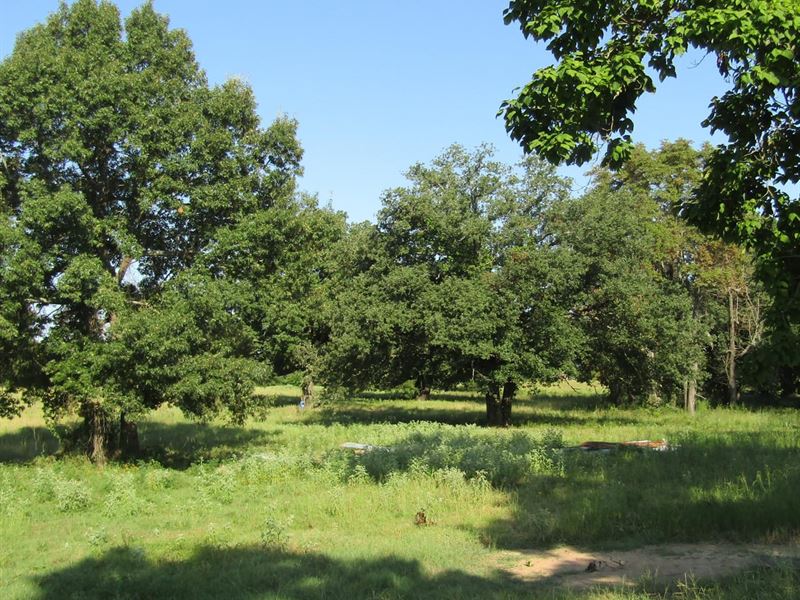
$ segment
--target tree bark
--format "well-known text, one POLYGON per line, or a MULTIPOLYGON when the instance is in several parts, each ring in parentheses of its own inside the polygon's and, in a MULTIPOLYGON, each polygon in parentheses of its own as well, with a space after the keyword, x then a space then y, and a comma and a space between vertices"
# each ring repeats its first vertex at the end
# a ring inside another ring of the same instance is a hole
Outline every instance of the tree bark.
POLYGON ((139 454, 140 450, 137 425, 133 422, 126 420, 124 411, 120 414, 119 437, 119 452, 124 457, 135 456, 139 454))
POLYGON ((627 401, 625 386, 621 382, 617 381, 613 381, 608 384, 609 392, 609 399, 611 403, 617 406, 621 405, 625 401, 627 401))
POLYGON ((500 405, 500 426, 507 427, 511 424, 511 418, 512 404, 516 394, 517 386, 511 379, 508 379, 504 385, 500 405))
POLYGON ((730 405, 734 405, 738 403, 739 396, 736 378, 736 323, 738 318, 733 290, 728 290, 728 296, 729 330, 728 357, 726 373, 727 377, 728 401, 730 405))
POLYGON ((424 376, 421 375, 417 377, 416 388, 417 386, 417 400, 430 400, 431 390, 424 376))
POLYGON ((696 379, 692 378, 687 383, 687 387, 685 401, 685 407, 689 414, 694 415, 696 412, 696 391, 697 383, 696 379))
POLYGON ((796 381, 797 381, 795 369, 789 366, 783 366, 778 368, 778 382, 781 396, 785 398, 791 396, 796 393, 796 387, 797 389, 796 381))
POLYGON ((96 464, 101 466, 106 463, 108 456, 109 426, 107 414, 99 403, 95 402, 90 402, 83 407, 85 412, 84 416, 88 429, 88 438, 87 451, 92 461, 96 464))
POLYGON ((697 380, 698 365, 696 362, 692 364, 692 375, 684 383, 684 408, 693 416, 696 412, 696 402, 697 380))
POLYGON ((133 257, 128 256, 124 256, 121 261, 118 269, 116 275, 117 280, 118 284, 121 284, 129 268, 133 262, 133 257))
POLYGON ((313 401, 314 397, 314 384, 313 379, 310 375, 306 375, 302 380, 301 391, 301 401, 305 407, 310 407, 313 401))

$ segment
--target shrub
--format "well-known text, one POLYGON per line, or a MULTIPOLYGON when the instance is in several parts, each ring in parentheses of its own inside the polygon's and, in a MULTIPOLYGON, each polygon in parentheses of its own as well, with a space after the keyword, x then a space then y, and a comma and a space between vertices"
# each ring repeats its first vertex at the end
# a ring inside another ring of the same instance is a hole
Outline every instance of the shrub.
POLYGON ((91 495, 89 490, 83 482, 72 480, 55 480, 53 483, 53 489, 57 507, 60 512, 77 512, 86 509, 89 505, 91 501, 91 495))
POLYGON ((293 520, 293 516, 290 515, 281 519, 274 512, 267 516, 262 525, 260 532, 260 540, 263 547, 270 547, 283 548, 288 544, 289 538, 288 530, 293 520))
POLYGON ((12 517, 20 510, 21 500, 16 492, 4 481, 0 487, 0 515, 8 517, 12 517))
POLYGON ((293 455, 261 453, 246 457, 239 462, 239 475, 247 484, 272 484, 284 482, 302 477, 312 468, 310 461, 304 457, 293 455))
POLYGON ((237 485, 235 471, 229 466, 225 465, 212 470, 206 467, 202 467, 198 476, 199 480, 199 487, 204 497, 215 500, 226 505, 232 502, 237 485))
POLYGON ((144 502, 138 495, 136 490, 134 476, 128 473, 121 473, 113 476, 112 479, 110 489, 105 498, 103 511, 105 515, 129 516, 138 514, 144 509, 144 502))
POLYGON ((160 490, 171 488, 174 484, 174 476, 169 470, 160 468, 154 468, 147 471, 144 477, 145 484, 149 489, 160 490))
POLYGON ((370 483, 372 480, 364 465, 359 464, 354 467, 352 472, 348 478, 348 483, 352 485, 356 485, 370 483))
POLYGON ((90 546, 94 548, 105 545, 108 541, 108 534, 105 528, 101 527, 96 528, 91 528, 87 529, 85 536, 90 546))
POLYGON ((40 501, 48 501, 55 498, 55 492, 54 485, 56 478, 54 474, 51 470, 47 470, 40 467, 36 469, 32 481, 33 490, 35 498, 40 501))
POLYGON ((541 438, 522 432, 515 432, 510 435, 486 435, 474 426, 451 426, 427 423, 413 423, 408 426, 409 432, 405 438, 393 444, 387 449, 375 450, 359 456, 341 453, 338 459, 330 458, 344 464, 344 478, 350 481, 359 470, 359 478, 366 472, 374 481, 385 481, 394 471, 405 471, 415 476, 425 476, 442 469, 454 469, 461 472, 467 480, 476 477, 479 473, 495 487, 512 487, 520 484, 532 476, 545 475, 562 475, 564 471, 563 459, 558 449, 564 446, 560 432, 553 430, 546 431, 541 438))

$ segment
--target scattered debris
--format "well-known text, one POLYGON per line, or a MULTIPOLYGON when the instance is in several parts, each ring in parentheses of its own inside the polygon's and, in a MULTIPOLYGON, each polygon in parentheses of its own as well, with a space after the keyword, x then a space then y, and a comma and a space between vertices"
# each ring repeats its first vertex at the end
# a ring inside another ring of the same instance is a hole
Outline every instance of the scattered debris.
POLYGON ((605 564, 604 561, 600 560, 594 560, 589 563, 589 564, 585 570, 587 571, 585 572, 595 572, 601 569, 604 564, 605 564))
POLYGON ((264 452, 259 453, 255 453, 248 456, 251 458, 256 459, 263 461, 272 461, 278 458, 276 454, 264 452))
POLYGON ((351 450, 358 455, 378 450, 387 451, 390 449, 388 447, 378 446, 368 444, 348 442, 346 442, 340 445, 340 449, 351 450))
POLYGON ((660 440, 641 440, 621 442, 587 441, 570 449, 577 449, 589 452, 608 452, 627 449, 636 449, 660 451, 674 450, 674 446, 670 446, 665 438, 660 440))
POLYGON ((415 525, 420 526, 430 526, 435 524, 435 522, 427 517, 424 509, 422 509, 416 513, 414 520, 415 525))
POLYGON ((585 570, 587 572, 595 572, 604 569, 608 568, 613 569, 619 569, 623 567, 625 562, 616 560, 603 561, 605 560, 592 560, 590 562, 585 570))

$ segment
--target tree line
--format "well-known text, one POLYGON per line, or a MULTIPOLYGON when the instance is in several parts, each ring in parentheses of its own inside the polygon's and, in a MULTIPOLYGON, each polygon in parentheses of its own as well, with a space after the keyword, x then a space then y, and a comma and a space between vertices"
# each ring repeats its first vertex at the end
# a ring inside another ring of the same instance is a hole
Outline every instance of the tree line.
POLYGON ((571 378, 604 383, 614 403, 681 404, 693 411, 698 393, 716 402, 738 403, 741 391, 771 395, 796 391, 796 355, 787 352, 780 304, 757 276, 758 260, 741 246, 706 236, 680 218, 675 210, 691 197, 714 153, 679 139, 651 152, 637 145, 620 168, 596 167, 589 190, 576 197, 552 166, 531 155, 515 166, 495 161, 490 147, 450 147, 428 164, 411 165, 405 186, 385 191, 376 223, 348 223, 345 216, 296 189, 303 156, 294 121, 284 117, 262 127, 251 88, 236 79, 211 87, 194 57, 188 37, 146 3, 123 21, 112 3, 78 0, 18 37, 13 53, 0 64, 0 408, 9 416, 30 402, 40 401, 49 419, 76 412, 82 415, 86 450, 97 462, 126 447, 137 418, 166 402, 199 419, 221 414, 240 422, 254 409, 253 388, 277 375, 301 373, 304 399, 312 402, 318 382, 329 399, 362 389, 394 387, 412 381, 418 397, 428 397, 432 388, 471 387, 485 394, 488 425, 508 425, 518 385, 571 378))

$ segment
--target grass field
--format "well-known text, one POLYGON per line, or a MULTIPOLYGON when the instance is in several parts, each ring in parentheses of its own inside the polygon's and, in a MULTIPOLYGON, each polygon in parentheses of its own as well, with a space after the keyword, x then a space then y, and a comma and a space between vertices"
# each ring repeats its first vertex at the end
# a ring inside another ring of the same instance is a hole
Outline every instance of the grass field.
POLYGON ((694 582, 666 588, 646 584, 629 589, 565 590, 547 582, 534 585, 510 578, 497 560, 504 550, 572 545, 585 548, 620 549, 665 542, 713 541, 795 543, 800 532, 800 416, 796 410, 703 409, 693 418, 676 409, 616 409, 604 406, 591 386, 548 388, 515 404, 514 427, 504 430, 484 429, 482 402, 463 393, 440 394, 429 401, 407 401, 376 394, 327 407, 297 410, 298 390, 286 386, 262 389, 272 399, 264 418, 241 427, 189 422, 176 410, 165 407, 138 425, 144 456, 140 461, 97 468, 81 457, 54 457, 58 445, 35 406, 16 420, 0 420, 0 594, 2 598, 639 598, 800 598, 800 578, 795 564, 745 572, 717 582, 694 582), (675 451, 589 454, 567 448, 586 440, 621 440, 668 438, 675 451), (338 449, 343 442, 358 442, 383 447, 360 456, 338 449), (427 525, 416 524, 422 511, 427 525))

